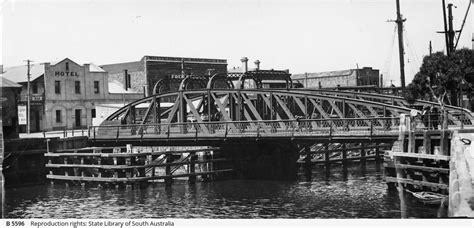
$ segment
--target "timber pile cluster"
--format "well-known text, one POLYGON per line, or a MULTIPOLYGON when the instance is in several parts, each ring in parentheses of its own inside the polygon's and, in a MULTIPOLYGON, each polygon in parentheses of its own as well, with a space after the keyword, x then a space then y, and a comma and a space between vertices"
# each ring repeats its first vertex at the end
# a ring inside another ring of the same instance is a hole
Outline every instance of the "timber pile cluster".
POLYGON ((173 179, 187 177, 190 182, 195 182, 197 177, 201 177, 204 180, 212 180, 218 173, 232 171, 228 169, 221 170, 217 170, 212 166, 218 162, 223 162, 225 159, 214 158, 215 152, 219 151, 219 148, 205 147, 135 147, 128 145, 125 147, 88 147, 77 149, 66 149, 46 153, 47 162, 46 166, 49 170, 47 178, 53 181, 63 181, 82 184, 91 183, 116 185, 132 185, 135 183, 144 183, 158 181, 163 181, 167 184, 173 183, 173 179))
POLYGON ((414 190, 418 190, 448 194, 449 178, 450 143, 449 141, 450 135, 449 131, 441 130, 422 130, 414 131, 401 131, 398 139, 394 144, 391 151, 386 151, 384 159, 384 167, 386 182, 391 187, 401 186, 405 189, 414 190))

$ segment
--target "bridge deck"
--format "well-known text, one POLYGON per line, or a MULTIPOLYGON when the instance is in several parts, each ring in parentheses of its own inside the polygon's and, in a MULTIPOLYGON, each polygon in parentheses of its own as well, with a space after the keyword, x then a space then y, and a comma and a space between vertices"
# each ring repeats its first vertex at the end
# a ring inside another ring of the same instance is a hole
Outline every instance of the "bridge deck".
POLYGON ((237 140, 242 139, 298 139, 321 138, 354 138, 377 137, 382 138, 386 137, 393 138, 398 135, 399 125, 399 118, 382 118, 378 119, 348 119, 326 120, 297 120, 263 121, 210 122, 194 123, 149 124, 141 125, 123 125, 92 127, 91 139, 101 141, 114 140, 118 141, 137 140, 170 140, 174 141, 183 140, 195 141, 202 140, 215 140, 219 141, 233 139, 237 140))

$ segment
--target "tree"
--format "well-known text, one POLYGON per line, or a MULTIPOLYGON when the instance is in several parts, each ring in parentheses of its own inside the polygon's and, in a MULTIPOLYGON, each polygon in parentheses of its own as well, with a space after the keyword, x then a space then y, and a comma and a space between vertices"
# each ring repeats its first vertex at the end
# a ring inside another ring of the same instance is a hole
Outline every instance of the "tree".
POLYGON ((446 103, 452 105, 457 105, 458 94, 461 84, 474 84, 474 50, 466 49, 461 49, 454 52, 451 56, 447 56, 440 52, 435 53, 429 56, 425 56, 419 71, 415 76, 411 83, 407 87, 404 94, 405 99, 410 103, 413 103, 416 99, 435 100, 443 106, 446 103), (444 99, 449 97, 451 99, 444 99))

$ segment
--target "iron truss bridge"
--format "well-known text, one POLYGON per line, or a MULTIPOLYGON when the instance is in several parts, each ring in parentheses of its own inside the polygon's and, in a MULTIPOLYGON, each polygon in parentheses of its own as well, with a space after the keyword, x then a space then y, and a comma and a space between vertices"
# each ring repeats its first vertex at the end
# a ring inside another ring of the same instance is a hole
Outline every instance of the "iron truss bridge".
MULTIPOLYGON (((215 89, 208 87, 207 89, 189 90, 182 88, 178 91, 152 95, 128 104, 111 115, 100 126, 90 127, 90 134, 94 140, 103 141, 186 141, 190 142, 253 139, 277 139, 354 138, 395 138, 399 131, 400 119, 401 114, 409 114, 413 109, 402 98, 398 97, 376 94, 320 90, 296 89, 215 89)), ((447 106, 447 123, 450 128, 471 127, 474 122, 471 112, 457 107, 447 106)), ((436 127, 442 123, 438 118, 432 118, 429 124, 425 121, 419 121, 419 127, 436 127)), ((424 106, 439 106, 434 102, 418 101, 413 105, 424 106)))

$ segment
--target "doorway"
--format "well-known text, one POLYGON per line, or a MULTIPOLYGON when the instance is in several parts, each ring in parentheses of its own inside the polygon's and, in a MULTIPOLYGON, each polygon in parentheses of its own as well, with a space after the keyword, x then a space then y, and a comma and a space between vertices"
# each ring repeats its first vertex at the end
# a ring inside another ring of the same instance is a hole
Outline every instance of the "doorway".
POLYGON ((41 131, 40 130, 40 114, 38 110, 37 110, 33 111, 33 113, 34 127, 32 131, 37 132, 41 131))
POLYGON ((76 128, 78 128, 82 126, 81 123, 81 109, 76 109, 75 112, 75 124, 76 128))

